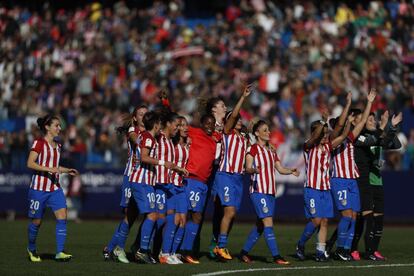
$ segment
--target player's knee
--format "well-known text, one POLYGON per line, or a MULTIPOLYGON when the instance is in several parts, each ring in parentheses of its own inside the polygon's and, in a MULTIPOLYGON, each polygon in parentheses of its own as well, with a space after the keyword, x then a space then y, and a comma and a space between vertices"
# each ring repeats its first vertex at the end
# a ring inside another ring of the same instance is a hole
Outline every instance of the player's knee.
POLYGON ((353 211, 350 209, 346 209, 348 210, 344 210, 341 212, 343 217, 347 217, 352 218, 353 214, 353 211))
POLYGON ((234 207, 229 207, 225 208, 225 216, 229 219, 233 219, 231 218, 235 217, 236 213, 236 211, 234 207))
POLYGON ((158 218, 158 214, 154 212, 153 213, 149 213, 147 216, 147 218, 153 221, 156 221, 158 218))
POLYGON ((323 227, 327 227, 328 225, 328 219, 326 218, 322 218, 320 222, 320 226, 323 227))
POLYGON ((55 212, 56 219, 62 220, 66 220, 67 218, 67 209, 65 208, 61 208, 63 209, 60 209, 56 211, 55 212))
POLYGON ((321 225, 321 218, 314 218, 313 217, 312 222, 315 227, 317 227, 321 225))
POLYGON ((194 223, 199 224, 201 223, 202 215, 201 213, 196 212, 192 214, 192 219, 194 223))

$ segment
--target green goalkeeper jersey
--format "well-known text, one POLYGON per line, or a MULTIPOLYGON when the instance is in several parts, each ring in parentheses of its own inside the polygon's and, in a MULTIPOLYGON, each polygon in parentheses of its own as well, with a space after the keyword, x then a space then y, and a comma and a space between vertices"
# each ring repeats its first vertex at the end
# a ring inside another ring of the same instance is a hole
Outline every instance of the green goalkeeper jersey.
POLYGON ((380 186, 384 184, 383 183, 381 173, 381 169, 384 163, 384 160, 380 157, 382 157, 382 147, 380 146, 372 146, 370 147, 372 154, 372 164, 370 167, 369 178, 371 186, 372 185, 380 186))

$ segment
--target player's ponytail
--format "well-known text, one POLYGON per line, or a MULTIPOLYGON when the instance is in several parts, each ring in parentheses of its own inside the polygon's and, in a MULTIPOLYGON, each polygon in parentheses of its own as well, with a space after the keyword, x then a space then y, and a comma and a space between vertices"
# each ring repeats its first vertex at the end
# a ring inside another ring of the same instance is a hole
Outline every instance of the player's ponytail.
POLYGON ((50 126, 51 125, 53 120, 58 120, 60 119, 56 116, 51 114, 48 114, 43 117, 39 117, 37 120, 37 124, 39 128, 42 132, 42 133, 46 134, 47 130, 46 131, 46 126, 50 126))
POLYGON ((256 131, 263 125, 267 124, 266 123, 264 120, 260 120, 258 121, 253 125, 252 132, 253 134, 256 138, 257 139, 256 131))

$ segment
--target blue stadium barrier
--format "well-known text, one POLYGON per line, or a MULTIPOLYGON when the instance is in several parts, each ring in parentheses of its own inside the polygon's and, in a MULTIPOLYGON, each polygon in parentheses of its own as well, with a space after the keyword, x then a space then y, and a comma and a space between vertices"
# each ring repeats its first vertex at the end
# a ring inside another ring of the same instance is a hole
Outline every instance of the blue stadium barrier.
MULTIPOLYGON (((120 215, 120 209, 119 204, 121 192, 120 187, 122 180, 122 175, 123 171, 119 170, 92 170, 81 173, 82 191, 81 201, 82 205, 80 212, 81 216, 90 217, 111 217, 120 215)), ((414 222, 414 209, 410 204, 414 194, 414 186, 410 180, 414 178, 414 172, 410 171, 402 172, 384 172, 383 175, 385 186, 385 217, 388 222, 414 222)), ((29 171, 21 172, 16 171, 6 172, 0 172, 0 213, 4 214, 11 211, 15 212, 17 216, 25 216, 27 211, 27 195, 29 184, 31 179, 31 175, 29 171)), ((302 183, 298 182, 291 182, 289 183, 278 183, 278 194, 276 202, 276 218, 282 220, 287 220, 291 221, 304 219, 303 208, 303 190, 302 183)), ((248 195, 248 186, 245 184, 243 199, 238 217, 242 219, 247 219, 254 218, 255 214, 248 195)), ((62 175, 61 179, 62 187, 66 190, 69 180, 68 175, 62 175)), ((207 217, 211 216, 212 210, 212 204, 208 204, 207 217)))

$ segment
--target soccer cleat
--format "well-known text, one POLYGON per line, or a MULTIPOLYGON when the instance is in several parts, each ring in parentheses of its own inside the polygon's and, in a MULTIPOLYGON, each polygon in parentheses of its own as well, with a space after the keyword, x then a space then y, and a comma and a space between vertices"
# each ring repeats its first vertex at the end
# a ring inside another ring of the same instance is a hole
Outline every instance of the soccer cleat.
POLYGON ((325 252, 317 252, 315 256, 315 261, 320 262, 325 262, 329 261, 329 257, 326 253, 325 255, 325 252))
POLYGON ((156 264, 156 261, 152 258, 148 252, 141 252, 139 249, 135 254, 135 259, 139 262, 146 264, 156 264))
POLYGON ((345 261, 351 261, 351 257, 345 249, 341 247, 338 247, 336 251, 335 250, 334 258, 338 260, 345 261))
POLYGON ((273 257, 273 262, 280 265, 290 265, 290 262, 284 259, 282 256, 278 255, 273 257))
POLYGON ((375 251, 374 254, 374 255, 377 259, 377 260, 381 261, 385 261, 387 259, 383 256, 382 255, 379 251, 375 251))
POLYGON ((183 262, 191 264, 199 264, 200 262, 199 260, 194 257, 190 255, 187 255, 183 254, 182 257, 183 262))
POLYGON ((215 259, 217 255, 216 256, 215 249, 217 247, 217 243, 215 238, 213 237, 215 236, 213 236, 210 243, 209 248, 209 257, 213 259, 215 259))
POLYGON ((354 250, 356 251, 351 252, 351 256, 354 261, 360 261, 361 259, 359 251, 358 251, 354 250))
POLYGON ((374 261, 378 261, 378 258, 372 253, 366 253, 365 255, 365 259, 368 260, 374 261))
POLYGON ((40 257, 37 253, 36 251, 30 251, 28 248, 27 251, 29 257, 29 261, 34 262, 41 262, 41 258, 40 257))
POLYGON ((55 260, 58 261, 65 262, 70 260, 73 256, 70 254, 68 254, 63 251, 58 253, 55 256, 55 260))
POLYGON ((113 253, 113 256, 116 261, 127 264, 129 263, 129 261, 126 256, 126 254, 123 248, 116 246, 112 253, 113 253))
POLYGON ((174 261, 176 265, 177 264, 183 264, 183 262, 181 260, 181 255, 179 254, 172 254, 171 257, 174 261))
POLYGON ((218 256, 220 259, 225 260, 232 260, 232 257, 229 252, 227 248, 220 248, 217 246, 216 246, 213 251, 217 257, 218 256))
POLYGON ((240 261, 248 264, 253 263, 253 261, 251 257, 249 255, 245 254, 241 254, 239 257, 240 261))
POLYGON ((159 258, 160 265, 161 264, 169 264, 173 265, 178 264, 175 259, 172 255, 160 253, 159 258))
POLYGON ((300 261, 304 261, 306 259, 305 255, 305 251, 304 246, 302 246, 298 244, 297 243, 296 250, 296 256, 300 261))
POLYGON ((111 257, 110 251, 109 253, 107 246, 106 248, 105 246, 102 252, 103 257, 105 261, 109 261, 111 257))

